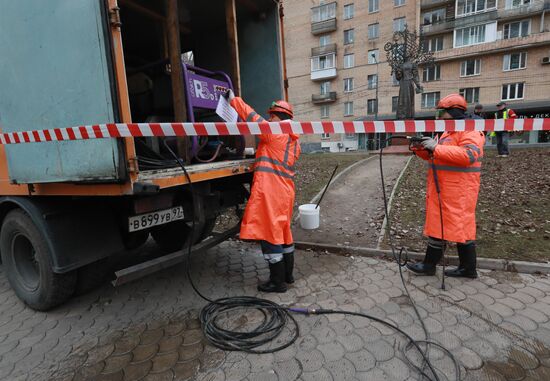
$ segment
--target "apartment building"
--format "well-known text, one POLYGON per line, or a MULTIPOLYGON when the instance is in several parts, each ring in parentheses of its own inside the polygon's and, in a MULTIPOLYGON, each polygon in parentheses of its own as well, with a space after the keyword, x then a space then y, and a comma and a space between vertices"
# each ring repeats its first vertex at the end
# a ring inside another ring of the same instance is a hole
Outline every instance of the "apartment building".
MULTIPOLYGON (((550 17, 550 1, 546 0, 421 0, 420 32, 425 40, 425 47, 434 52, 436 66, 422 70, 425 93, 421 95, 417 117, 430 117, 433 108, 439 98, 451 92, 460 92, 472 106, 477 103, 483 104, 489 118, 496 109, 496 103, 503 100, 521 117, 550 117, 550 17)), ((534 143, 548 140, 547 134, 533 132, 514 135, 515 142, 534 143)))
MULTIPOLYGON (((550 0, 356 0, 324 1, 285 0, 285 14, 286 50, 290 100, 295 106, 297 118, 303 120, 343 120, 394 119, 399 88, 386 61, 384 44, 392 39, 394 31, 401 30, 407 25, 410 30, 416 30, 424 38, 424 48, 433 52, 436 66, 421 69, 421 79, 426 92, 416 97, 416 114, 418 118, 433 118, 434 107, 440 97, 452 92, 461 92, 471 104, 482 103, 490 114, 495 108, 495 103, 505 99, 522 117, 543 117, 550 113, 550 22, 546 14, 550 7, 550 0)), ((307 136, 302 139, 304 151, 322 149, 335 152, 367 148, 367 137, 363 135, 326 134, 322 136, 307 136)), ((544 134, 533 133, 528 136, 515 136, 519 141, 533 142, 548 139, 544 134)))

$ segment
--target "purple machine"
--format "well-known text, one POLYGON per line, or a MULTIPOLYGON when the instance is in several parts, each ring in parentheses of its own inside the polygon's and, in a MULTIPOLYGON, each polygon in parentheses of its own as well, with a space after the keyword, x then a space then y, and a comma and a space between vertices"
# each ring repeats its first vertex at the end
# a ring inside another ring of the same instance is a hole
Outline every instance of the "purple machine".
MULTIPOLYGON (((219 71, 211 71, 182 63, 188 118, 189 122, 196 122, 195 112, 206 110, 215 111, 218 103, 219 97, 223 96, 229 89, 233 89, 232 81, 226 73, 219 71)), ((220 139, 210 140, 206 137, 201 138, 193 137, 192 140, 191 157, 200 162, 211 162, 217 158, 224 143, 220 139), (213 156, 208 159, 201 159, 198 154, 206 148, 214 151, 213 156)), ((241 155, 244 148, 244 137, 237 137, 239 140, 240 151, 236 153, 241 155)))

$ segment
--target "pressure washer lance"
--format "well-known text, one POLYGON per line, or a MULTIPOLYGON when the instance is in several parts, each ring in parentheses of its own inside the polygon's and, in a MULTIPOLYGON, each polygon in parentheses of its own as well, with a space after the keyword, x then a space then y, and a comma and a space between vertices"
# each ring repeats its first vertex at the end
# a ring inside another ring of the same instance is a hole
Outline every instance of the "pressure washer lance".
POLYGON ((319 200, 316 205, 315 209, 317 209, 319 206, 327 190, 330 185, 335 174, 339 166, 339 164, 337 164, 334 169, 326 186, 319 200))

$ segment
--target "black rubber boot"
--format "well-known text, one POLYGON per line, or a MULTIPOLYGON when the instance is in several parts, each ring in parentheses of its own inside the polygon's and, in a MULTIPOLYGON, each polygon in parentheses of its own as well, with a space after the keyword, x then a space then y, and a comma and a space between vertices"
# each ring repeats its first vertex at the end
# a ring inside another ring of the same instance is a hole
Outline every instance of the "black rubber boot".
POLYGON ((423 262, 418 262, 414 264, 407 264, 407 268, 411 271, 418 275, 433 276, 436 272, 436 265, 440 260, 442 256, 442 249, 431 247, 433 246, 428 246, 427 248, 425 257, 423 262))
POLYGON ((451 277, 462 277, 476 279, 478 276, 476 269, 476 255, 475 242, 470 242, 472 243, 461 245, 462 244, 457 245, 457 249, 459 257, 459 266, 454 269, 450 269, 445 271, 445 275, 451 277))
POLYGON ((287 288, 285 282, 285 266, 284 259, 274 264, 269 263, 270 275, 270 279, 265 283, 259 284, 257 288, 259 292, 279 293, 283 293, 287 291, 287 288))
POLYGON ((294 252, 290 252, 292 253, 284 253, 283 256, 283 261, 285 265, 285 280, 287 284, 291 284, 294 283, 293 271, 294 265, 294 252))

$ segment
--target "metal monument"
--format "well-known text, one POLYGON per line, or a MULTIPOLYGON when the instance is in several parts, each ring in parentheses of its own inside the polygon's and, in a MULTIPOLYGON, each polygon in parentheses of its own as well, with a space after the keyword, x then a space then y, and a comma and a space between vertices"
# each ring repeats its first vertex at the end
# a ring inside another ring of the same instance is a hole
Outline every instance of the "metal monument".
POLYGON ((425 50, 419 37, 415 31, 409 31, 406 25, 404 30, 395 32, 393 36, 393 41, 386 43, 384 48, 386 52, 388 62, 392 69, 392 73, 399 82, 399 95, 396 116, 397 120, 410 119, 414 118, 415 93, 422 93, 424 88, 420 85, 419 72, 419 66, 432 66, 434 62, 433 54, 425 50))

